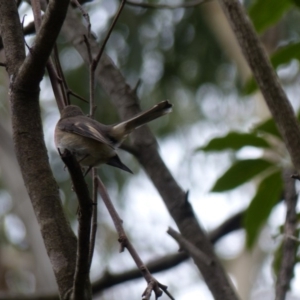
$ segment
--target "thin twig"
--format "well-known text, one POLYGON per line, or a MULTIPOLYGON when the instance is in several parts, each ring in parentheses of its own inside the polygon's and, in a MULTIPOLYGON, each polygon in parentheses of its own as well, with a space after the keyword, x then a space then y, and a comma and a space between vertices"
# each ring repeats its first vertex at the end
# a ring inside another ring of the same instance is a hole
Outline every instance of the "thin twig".
MULTIPOLYGON (((128 281, 141 278, 141 273, 136 268, 120 273, 116 274, 112 274, 107 271, 99 279, 94 282, 92 287, 93 295, 102 292, 106 289, 116 285, 124 283, 128 281)), ((161 272, 174 267, 190 258, 188 254, 184 252, 168 254, 160 258, 156 258, 156 259, 147 263, 148 269, 153 273, 161 272)), ((214 244, 220 239, 225 236, 229 233, 233 231, 237 230, 241 228, 242 220, 245 212, 242 211, 229 218, 225 221, 218 227, 208 234, 210 240, 214 244)), ((22 299, 27 300, 59 300, 58 295, 38 295, 34 294, 27 297, 22 295, 13 297, 7 295, 7 298, 10 300, 18 300, 22 299)), ((292 238, 299 242, 297 238, 288 236, 288 238, 292 238)), ((4 293, 2 297, 6 296, 4 293)))
POLYGON ((127 4, 131 6, 139 7, 143 8, 156 9, 168 9, 187 8, 192 8, 204 3, 211 1, 213 0, 198 0, 181 3, 176 5, 158 4, 146 3, 142 2, 138 2, 127 0, 126 3, 127 4))
POLYGON ((84 37, 84 41, 86 45, 87 49, 88 56, 89 60, 89 64, 92 64, 93 59, 92 57, 92 53, 90 43, 88 38, 85 34, 83 37, 84 37))
POLYGON ((86 46, 89 59, 89 92, 90 98, 89 96, 90 109, 89 114, 91 118, 93 118, 96 107, 95 102, 95 71, 93 67, 93 60, 92 55, 91 48, 90 44, 89 39, 85 34, 84 37, 84 42, 86 46))
POLYGON ((59 110, 60 112, 66 105, 64 95, 62 91, 60 82, 59 77, 53 63, 51 58, 49 56, 49 59, 46 65, 47 70, 50 80, 51 84, 54 94, 59 110))
POLYGON ((57 45, 55 45, 54 50, 54 58, 56 67, 58 72, 58 76, 57 77, 61 87, 61 92, 64 98, 64 101, 65 105, 70 105, 71 101, 70 100, 70 95, 71 95, 82 101, 86 103, 90 103, 88 101, 76 93, 71 90, 68 85, 62 69, 59 57, 58 48, 57 50, 57 45))
MULTIPOLYGON (((162 294, 162 290, 166 290, 167 287, 160 284, 151 274, 146 266, 143 262, 133 246, 127 237, 123 227, 122 222, 123 222, 119 216, 113 205, 105 187, 98 175, 97 179, 98 183, 98 190, 103 200, 104 204, 105 204, 112 219, 116 229, 119 237, 120 247, 120 253, 126 248, 132 257, 148 284, 148 285, 142 296, 146 300, 150 299, 151 292, 153 291, 156 296, 156 300, 162 294)), ((174 299, 169 293, 168 295, 170 299, 174 299)))
POLYGON ((61 92, 63 96, 65 105, 69 105, 70 103, 69 95, 68 90, 68 86, 63 72, 60 61, 59 56, 57 45, 58 44, 55 44, 53 53, 54 55, 54 60, 58 76, 59 76, 60 82, 61 92))
POLYGON ((95 71, 96 69, 98 64, 100 60, 103 53, 105 47, 113 29, 116 24, 117 21, 123 9, 126 2, 126 0, 122 0, 122 1, 116 14, 112 23, 106 36, 98 53, 93 63, 93 67, 95 71))
POLYGON ((89 92, 90 98, 90 111, 89 113, 92 118, 94 117, 94 113, 96 108, 95 99, 95 70, 93 67, 93 62, 91 62, 89 66, 89 86, 90 94, 89 92))
POLYGON ((87 100, 76 93, 69 89, 67 89, 67 94, 70 95, 71 95, 80 100, 86 103, 89 103, 89 101, 87 101, 87 100))
POLYGON ((291 279, 293 274, 293 270, 295 263, 296 254, 298 243, 294 238, 297 232, 297 214, 296 210, 297 200, 297 195, 295 186, 295 182, 290 178, 291 170, 286 170, 283 174, 286 208, 287 206, 286 219, 284 229, 284 238, 282 250, 281 260, 281 264, 277 280, 276 287, 276 300, 284 300, 287 292, 289 288, 291 279))
POLYGON ((180 246, 180 249, 184 249, 195 261, 199 261, 208 265, 212 264, 212 259, 188 241, 179 233, 173 229, 171 228, 169 228, 167 232, 170 236, 171 236, 177 241, 180 246))
POLYGON ((300 243, 300 239, 295 236, 294 236, 287 234, 282 235, 284 236, 284 238, 293 240, 297 242, 298 243, 300 243))
POLYGON ((90 109, 89 114, 93 119, 96 108, 95 101, 95 71, 100 60, 105 47, 113 29, 118 19, 125 4, 126 0, 122 0, 122 1, 114 19, 107 33, 100 49, 95 59, 93 59, 89 40, 91 36, 90 34, 91 30, 91 26, 90 19, 88 14, 82 7, 77 0, 72 0, 75 5, 80 9, 84 17, 87 21, 88 25, 88 36, 84 35, 84 41, 86 45, 89 59, 89 78, 90 76, 89 85, 90 105, 90 109))
POLYGON ((98 210, 97 205, 97 196, 98 186, 97 173, 96 168, 92 168, 93 188, 93 192, 92 199, 93 203, 92 220, 91 224, 92 224, 91 234, 90 241, 89 258, 89 262, 91 268, 91 266, 94 250, 96 237, 97 227, 97 214, 98 210))
POLYGON ((89 14, 85 11, 81 4, 76 0, 71 0, 71 1, 81 12, 83 16, 87 23, 88 27, 88 38, 90 38, 91 34, 91 26, 89 14))
MULTIPOLYGON (((64 97, 64 95, 62 92, 60 88, 61 86, 58 80, 58 77, 57 72, 50 57, 49 58, 46 65, 46 66, 50 80, 53 90, 59 109, 61 111, 66 104, 64 97)), ((40 0, 32 0, 31 3, 33 11, 34 16, 35 32, 37 33, 42 23, 41 9, 40 0)))
MULTIPOLYGON (((31 34, 35 32, 35 28, 34 21, 30 22, 26 27, 23 27, 23 21, 25 16, 24 16, 22 21, 22 25, 23 31, 24 36, 31 34)), ((3 49, 3 45, 1 37, 0 38, 0 50, 3 49)))

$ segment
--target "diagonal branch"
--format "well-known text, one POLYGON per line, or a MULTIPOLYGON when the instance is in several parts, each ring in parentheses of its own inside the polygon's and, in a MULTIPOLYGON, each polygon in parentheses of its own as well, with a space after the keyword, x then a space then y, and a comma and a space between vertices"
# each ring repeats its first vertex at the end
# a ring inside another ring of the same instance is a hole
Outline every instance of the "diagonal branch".
POLYGON ((119 237, 120 247, 120 252, 123 252, 125 248, 127 249, 140 271, 142 275, 148 283, 147 287, 142 296, 144 300, 149 300, 152 292, 153 291, 156 297, 156 299, 161 296, 163 292, 168 295, 170 299, 175 300, 167 290, 167 286, 163 285, 156 280, 149 271, 145 264, 143 262, 135 249, 128 238, 124 230, 122 223, 123 222, 120 218, 112 203, 110 198, 104 185, 98 176, 97 178, 98 190, 100 195, 113 221, 119 237))
POLYGON ((171 236, 177 241, 180 246, 180 250, 184 250, 193 258, 195 262, 199 261, 202 263, 209 265, 214 263, 207 255, 200 250, 195 247, 195 246, 180 235, 180 233, 179 233, 170 227, 167 232, 167 233, 171 236))
POLYGON ((300 128, 292 107, 284 91, 263 47, 259 39, 249 18, 246 14, 241 4, 238 0, 219 0, 222 6, 224 11, 227 16, 245 57, 252 71, 254 76, 268 106, 291 157, 293 163, 297 171, 300 172, 300 128))
POLYGON ((41 26, 36 36, 35 40, 34 45, 30 52, 26 58, 20 70, 19 69, 18 83, 20 88, 26 91, 29 90, 38 90, 39 83, 42 79, 47 62, 55 43, 66 15, 67 9, 69 5, 69 0, 51 0, 48 5, 45 14, 44 14, 41 26))

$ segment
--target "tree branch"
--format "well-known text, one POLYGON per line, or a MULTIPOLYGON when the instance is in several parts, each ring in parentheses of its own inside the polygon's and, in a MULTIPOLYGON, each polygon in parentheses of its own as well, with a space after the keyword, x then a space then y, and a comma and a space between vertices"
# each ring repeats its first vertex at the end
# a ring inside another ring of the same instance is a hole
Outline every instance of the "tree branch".
POLYGON ((293 163, 298 173, 300 172, 300 127, 293 110, 274 70, 249 18, 246 14, 241 4, 238 0, 219 0, 222 6, 224 11, 227 16, 245 57, 252 71, 254 76, 268 106, 291 157, 293 163))
POLYGON ((286 215, 286 219, 284 227, 284 235, 283 248, 281 256, 281 264, 277 280, 276 287, 276 300, 284 300, 290 285, 290 281, 293 275, 293 270, 295 263, 297 247, 298 242, 290 237, 297 237, 297 222, 298 224, 296 208, 297 202, 297 194, 295 186, 295 181, 291 178, 292 170, 288 169, 283 174, 283 178, 285 189, 285 201, 287 209, 286 215))
POLYGON ((169 297, 169 298, 173 300, 173 298, 167 291, 167 287, 159 283, 151 274, 146 266, 143 262, 135 249, 128 238, 124 230, 122 223, 123 222, 120 218, 112 203, 110 198, 107 192, 105 187, 99 177, 97 177, 98 189, 100 195, 112 219, 116 229, 119 237, 120 247, 120 252, 123 252, 125 248, 127 249, 137 266, 143 277, 144 277, 148 284, 146 289, 142 295, 144 300, 149 300, 152 292, 153 291, 156 297, 156 299, 161 296, 163 290, 169 297))
POLYGON ((51 0, 48 5, 42 21, 41 27, 36 35, 35 41, 33 47, 28 55, 25 60, 19 72, 18 81, 17 83, 21 89, 25 90, 37 90, 40 82, 43 77, 46 65, 64 20, 66 15, 67 9, 69 4, 69 0, 63 0, 59 1, 55 0, 51 0))
POLYGON ((12 76, 15 76, 20 66, 23 62, 25 58, 25 50, 23 38, 23 33, 15 1, 10 1, 0 0, 0 29, 2 40, 3 45, 5 45, 4 51, 5 53, 7 69, 8 73, 12 81, 12 76))
MULTIPOLYGON (((105 272, 100 279, 95 281, 92 286, 93 295, 102 292, 106 289, 116 285, 124 283, 128 281, 141 278, 142 276, 141 272, 136 268, 117 274, 112 274, 108 272, 105 272)), ((153 273, 161 272, 174 267, 190 258, 189 255, 183 252, 173 254, 169 254, 157 259, 150 261, 146 264, 150 272, 153 273)), ((237 230, 241 228, 241 222, 245 211, 242 211, 229 218, 211 232, 208 235, 210 240, 213 244, 230 232, 237 230)), ((55 295, 32 295, 28 296, 5 296, 0 297, 1 300, 20 300, 24 298, 24 300, 57 300, 60 298, 55 295)))
POLYGON ((39 82, 42 77, 47 60, 59 31, 69 1, 50 1, 51 9, 47 10, 42 26, 38 34, 34 54, 29 53, 24 62, 25 54, 23 36, 15 1, 0 0, 0 26, 7 63, 7 68, 11 79, 10 94, 10 100, 12 115, 13 136, 16 154, 23 178, 39 223, 45 244, 56 278, 59 287, 59 291, 62 298, 67 294, 72 285, 75 267, 76 247, 76 239, 64 215, 59 195, 58 187, 54 179, 49 165, 47 153, 43 137, 42 124, 40 115, 39 98, 39 82))
MULTIPOLYGON (((49 58, 46 65, 48 73, 51 83, 52 87, 59 110, 61 111, 65 105, 65 102, 64 95, 62 91, 63 85, 61 85, 58 81, 58 76, 50 56, 49 58)), ((35 31, 38 32, 40 28, 42 22, 41 7, 40 0, 32 0, 31 3, 34 16, 35 31)))
POLYGON ((169 228, 167 232, 170 236, 171 236, 177 241, 180 246, 180 250, 185 250, 193 259, 195 262, 199 261, 197 262, 203 263, 209 265, 214 263, 207 255, 197 248, 191 243, 184 238, 183 239, 182 235, 173 229, 171 228, 169 228))
POLYGON ((80 165, 74 157, 69 151, 65 150, 65 152, 61 154, 61 157, 68 169, 73 183, 73 187, 78 199, 79 204, 78 221, 79 222, 78 229, 78 240, 76 262, 76 268, 74 276, 74 281, 72 295, 72 299, 77 300, 86 299, 86 295, 91 294, 91 286, 89 281, 90 259, 90 239, 91 229, 92 207, 92 201, 90 197, 88 188, 83 176, 80 165))
POLYGON ((192 8, 201 4, 211 1, 212 0, 198 0, 190 1, 182 3, 176 5, 158 4, 149 3, 139 2, 127 0, 126 3, 127 4, 131 6, 144 8, 151 9, 168 9, 187 8, 192 8))
POLYGON ((98 192, 97 173, 96 168, 92 168, 93 189, 93 197, 92 199, 93 203, 93 207, 91 224, 92 226, 90 238, 89 260, 89 263, 90 267, 91 267, 93 256, 95 245, 97 228, 98 224, 97 220, 98 214, 98 206, 97 208, 98 201, 98 197, 97 190, 98 192))

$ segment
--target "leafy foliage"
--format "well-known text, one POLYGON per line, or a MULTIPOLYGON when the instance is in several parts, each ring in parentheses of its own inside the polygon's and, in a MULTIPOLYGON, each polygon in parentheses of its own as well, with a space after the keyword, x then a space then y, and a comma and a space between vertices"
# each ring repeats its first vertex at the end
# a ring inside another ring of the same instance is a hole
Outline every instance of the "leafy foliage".
MULTIPOLYGON (((224 192, 235 188, 249 181, 258 175, 263 178, 260 183, 254 196, 246 212, 244 220, 244 225, 247 236, 247 248, 252 247, 257 238, 261 227, 267 219, 272 209, 278 202, 282 192, 283 184, 281 176, 281 171, 278 166, 261 158, 256 159, 251 159, 239 160, 233 163, 225 173, 218 178, 211 190, 213 192, 224 192)), ((251 146, 259 148, 266 148, 271 149, 269 143, 262 137, 258 137, 257 134, 264 133, 278 137, 280 140, 280 135, 273 119, 269 119, 253 128, 252 133, 244 133, 230 132, 225 136, 212 139, 206 146, 200 147, 196 150, 201 150, 206 152, 232 150, 237 151, 246 146, 251 146)))
POLYGON ((250 248, 254 243, 258 235, 260 229, 263 224, 267 219, 271 211, 275 204, 279 201, 282 191, 283 185, 280 170, 263 179, 259 185, 256 194, 252 200, 246 212, 244 223, 247 235, 247 247, 250 248))
POLYGON ((229 149, 234 150, 238 150, 246 146, 250 146, 263 148, 267 148, 270 146, 266 141, 265 139, 261 138, 254 134, 250 133, 229 132, 226 136, 212 139, 206 146, 200 147, 196 150, 198 151, 201 150, 206 152, 215 151, 223 151, 229 149))
POLYGON ((291 6, 292 4, 290 0, 266 0, 262 1, 260 0, 256 0, 253 4, 248 11, 251 19, 257 32, 261 32, 268 27, 276 23, 291 6))
POLYGON ((270 134, 277 137, 281 139, 281 136, 273 119, 274 118, 271 118, 259 124, 252 130, 252 132, 257 134, 262 132, 265 133, 270 134))
POLYGON ((273 166, 273 164, 263 159, 248 159, 246 160, 241 160, 236 162, 217 180, 215 184, 211 190, 213 192, 221 192, 230 190, 235 188, 245 183, 259 174, 273 166))

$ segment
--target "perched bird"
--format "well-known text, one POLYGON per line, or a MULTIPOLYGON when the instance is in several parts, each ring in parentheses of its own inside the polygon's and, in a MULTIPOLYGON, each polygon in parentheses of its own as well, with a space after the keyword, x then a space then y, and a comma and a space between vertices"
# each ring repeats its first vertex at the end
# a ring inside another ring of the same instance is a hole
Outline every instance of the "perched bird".
POLYGON ((167 101, 163 101, 156 105, 150 109, 140 113, 128 120, 114 125, 104 125, 86 116, 78 106, 72 105, 67 106, 62 110, 60 119, 56 125, 55 132, 55 142, 56 146, 60 151, 69 150, 76 158, 81 165, 89 167, 85 174, 87 174, 91 168, 103 164, 107 164, 121 169, 128 172, 133 173, 130 169, 122 163, 116 151, 116 149, 133 130, 143 125, 172 111, 172 105, 167 101))

